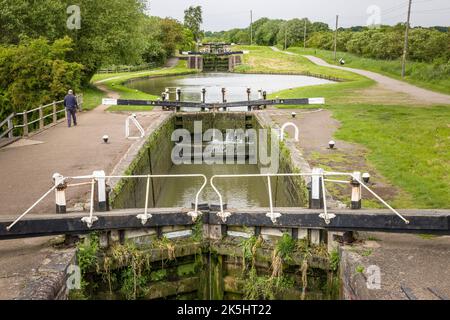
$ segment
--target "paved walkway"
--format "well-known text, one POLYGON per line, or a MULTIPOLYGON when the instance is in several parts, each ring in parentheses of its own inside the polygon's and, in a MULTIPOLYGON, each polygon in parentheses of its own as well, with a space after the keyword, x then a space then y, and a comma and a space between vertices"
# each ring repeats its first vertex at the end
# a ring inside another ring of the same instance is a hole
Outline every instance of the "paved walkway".
MULTIPOLYGON (((314 56, 306 55, 303 56, 317 65, 352 72, 369 78, 377 82, 382 87, 387 90, 399 92, 407 94, 413 98, 419 100, 423 100, 429 103, 442 104, 450 104, 450 96, 448 95, 435 92, 415 86, 405 82, 398 80, 370 71, 334 65, 328 63, 322 59, 314 56)), ((297 55, 294 53, 280 50, 276 47, 272 47, 273 51, 281 52, 290 55, 297 55)))
MULTIPOLYGON (((106 112, 107 106, 102 105, 91 111, 79 114, 79 126, 70 128, 64 123, 38 134, 29 139, 20 141, 0 150, 0 176, 2 180, 0 187, 0 215, 19 215, 30 206, 42 195, 52 187, 52 175, 57 172, 66 176, 91 174, 95 170, 105 170, 108 174, 134 141, 126 140, 124 131, 127 114, 112 113, 106 112), (110 136, 110 144, 104 144, 102 138, 106 134, 110 136)), ((77 202, 83 202, 88 191, 85 187, 71 189, 68 193, 69 206, 77 202)), ((50 195, 33 213, 54 212, 54 196, 50 195)), ((137 117, 145 129, 162 113, 156 111, 137 117)), ((110 93, 110 97, 118 97, 110 93)))

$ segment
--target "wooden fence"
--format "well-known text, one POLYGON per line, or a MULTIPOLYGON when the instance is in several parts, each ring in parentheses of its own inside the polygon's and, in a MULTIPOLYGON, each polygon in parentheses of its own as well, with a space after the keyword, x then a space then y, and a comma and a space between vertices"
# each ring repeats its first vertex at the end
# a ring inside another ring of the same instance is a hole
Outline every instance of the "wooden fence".
MULTIPOLYGON (((5 138, 12 139, 16 137, 27 137, 32 133, 38 131, 38 132, 53 126, 66 119, 66 111, 63 103, 65 102, 61 100, 29 110, 19 113, 14 113, 8 116, 5 120, 0 123, 0 139, 5 138)), ((77 99, 80 109, 82 109, 83 101, 83 95, 77 95, 77 99)))

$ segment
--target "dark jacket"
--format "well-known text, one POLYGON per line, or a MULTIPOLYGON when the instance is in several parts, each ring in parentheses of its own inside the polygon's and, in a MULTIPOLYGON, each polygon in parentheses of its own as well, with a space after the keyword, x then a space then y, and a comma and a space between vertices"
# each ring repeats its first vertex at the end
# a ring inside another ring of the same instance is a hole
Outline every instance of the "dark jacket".
POLYGON ((66 96, 64 100, 64 106, 69 109, 74 109, 78 107, 78 104, 75 96, 71 94, 70 94, 66 96))

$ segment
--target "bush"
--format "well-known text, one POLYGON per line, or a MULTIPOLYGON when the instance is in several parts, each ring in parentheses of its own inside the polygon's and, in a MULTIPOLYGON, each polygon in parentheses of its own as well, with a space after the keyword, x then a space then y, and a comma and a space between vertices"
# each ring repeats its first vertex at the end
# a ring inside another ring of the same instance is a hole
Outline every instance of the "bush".
POLYGON ((18 46, 13 46, 0 47, 0 87, 2 88, 0 92, 0 114, 3 115, 13 112, 19 112, 33 108, 39 105, 48 103, 52 101, 61 99, 66 93, 69 88, 76 91, 80 89, 83 66, 80 64, 66 61, 66 57, 72 50, 73 46, 71 38, 66 37, 50 44, 46 39, 42 38, 34 40, 23 40, 18 46))

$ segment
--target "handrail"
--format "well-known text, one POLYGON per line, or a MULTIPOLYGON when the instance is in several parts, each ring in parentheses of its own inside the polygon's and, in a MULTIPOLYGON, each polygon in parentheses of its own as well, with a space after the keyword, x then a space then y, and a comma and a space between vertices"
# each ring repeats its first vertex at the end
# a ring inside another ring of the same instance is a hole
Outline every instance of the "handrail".
POLYGON ((210 178, 210 185, 219 197, 220 211, 217 215, 226 223, 227 218, 231 216, 231 212, 225 212, 224 210, 223 197, 217 188, 214 184, 214 180, 220 178, 231 178, 254 177, 268 177, 268 187, 270 207, 270 212, 266 215, 275 223, 277 218, 281 216, 279 213, 274 213, 270 181, 270 177, 274 177, 317 176, 317 175, 321 177, 321 183, 323 194, 324 213, 319 216, 324 219, 326 224, 330 224, 331 219, 335 218, 335 215, 328 212, 326 194, 325 182, 343 183, 345 181, 324 179, 327 176, 348 176, 355 180, 375 197, 384 205, 407 224, 411 223, 410 222, 372 190, 356 176, 352 173, 334 172, 329 172, 323 171, 319 174, 312 173, 295 173, 273 174, 253 174, 231 175, 216 175, 210 178))
MULTIPOLYGON (((104 179, 126 179, 147 178, 146 199, 146 206, 144 214, 137 215, 137 218, 145 225, 152 216, 148 212, 148 202, 150 187, 150 178, 203 178, 204 181, 201 187, 198 191, 195 198, 195 205, 194 210, 187 213, 193 219, 194 223, 198 217, 202 215, 202 212, 198 210, 199 206, 199 199, 201 194, 208 182, 208 180, 206 176, 202 174, 182 174, 178 175, 135 175, 113 176, 103 176, 104 179)), ((94 188, 97 177, 93 175, 88 175, 86 176, 62 177, 59 181, 59 185, 55 185, 40 198, 29 208, 22 214, 10 225, 6 228, 8 232, 21 220, 28 214, 53 191, 61 185, 65 184, 68 180, 90 180, 90 183, 80 183, 71 185, 67 185, 67 187, 84 185, 91 185, 90 206, 90 213, 88 217, 82 218, 82 221, 87 224, 88 228, 91 228, 94 223, 99 220, 94 215, 94 188)))
POLYGON ((0 134, 0 139, 7 135, 9 135, 9 137, 12 137, 12 131, 14 130, 14 126, 12 122, 12 120, 15 116, 15 113, 11 113, 3 122, 0 123, 0 129, 6 125, 7 123, 8 127, 4 132, 0 134))
MULTIPOLYGON (((302 177, 301 176, 320 177, 323 196, 324 213, 318 216, 324 220, 326 224, 330 224, 331 220, 336 217, 335 214, 329 213, 327 206, 325 182, 344 183, 346 181, 325 179, 326 176, 348 176, 361 185, 389 209, 399 217, 408 225, 410 222, 372 190, 357 176, 353 173, 332 172, 319 171, 308 173, 252 174, 230 175, 216 175, 210 178, 210 185, 219 197, 220 211, 216 214, 225 222, 231 215, 230 211, 225 213, 222 195, 214 183, 214 179, 225 178, 264 177, 268 179, 268 191, 270 207, 270 212, 266 214, 274 224, 281 214, 274 212, 271 183, 270 178, 273 177, 302 177)), ((199 198, 207 184, 208 180, 206 176, 202 174, 182 174, 178 175, 132 175, 102 176, 102 179, 128 179, 147 178, 146 197, 146 201, 144 214, 140 214, 136 217, 145 225, 152 215, 148 213, 148 201, 150 189, 150 182, 152 178, 195 178, 201 177, 204 181, 197 193, 195 199, 195 206, 194 210, 187 213, 191 216, 194 222, 203 213, 198 210, 199 204, 199 198)), ((54 190, 65 184, 67 180, 90 180, 90 183, 81 183, 70 185, 66 185, 66 187, 91 184, 91 192, 90 215, 81 219, 90 228, 98 219, 94 214, 94 186, 99 177, 93 175, 88 175, 86 176, 62 177, 58 181, 59 185, 56 184, 37 201, 14 221, 7 229, 9 231, 22 219, 54 190)))
POLYGON ((13 113, 9 115, 4 121, 0 123, 0 128, 4 126, 4 125, 8 123, 8 121, 12 119, 16 114, 17 113, 13 113))

